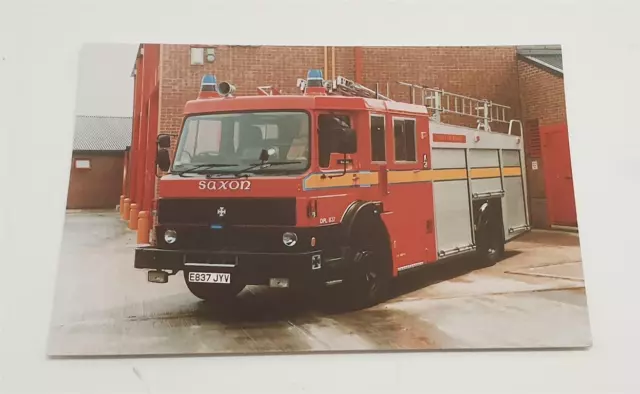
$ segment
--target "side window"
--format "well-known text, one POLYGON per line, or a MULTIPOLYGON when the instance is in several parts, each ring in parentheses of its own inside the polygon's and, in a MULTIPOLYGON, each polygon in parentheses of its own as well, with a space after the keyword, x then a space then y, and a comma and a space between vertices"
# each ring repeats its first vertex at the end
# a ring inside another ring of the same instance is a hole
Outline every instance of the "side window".
POLYGON ((371 115, 371 162, 386 162, 385 131, 385 120, 384 116, 376 115, 371 115))
POLYGON ((326 114, 320 114, 318 118, 319 154, 319 164, 321 168, 326 168, 330 167, 330 162, 333 145, 333 131, 340 127, 351 127, 350 117, 346 115, 326 114))
POLYGON ((415 120, 411 119, 394 119, 394 134, 395 156, 395 162, 401 161, 416 162, 416 147, 415 124, 415 120))

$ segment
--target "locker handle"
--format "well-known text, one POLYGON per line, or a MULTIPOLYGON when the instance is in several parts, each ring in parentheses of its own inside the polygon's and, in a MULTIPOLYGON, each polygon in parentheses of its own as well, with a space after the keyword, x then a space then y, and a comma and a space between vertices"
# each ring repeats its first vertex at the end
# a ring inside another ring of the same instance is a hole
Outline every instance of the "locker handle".
POLYGON ((502 196, 504 195, 504 191, 499 191, 497 192, 478 193, 473 193, 473 198, 482 198, 487 197, 502 196))

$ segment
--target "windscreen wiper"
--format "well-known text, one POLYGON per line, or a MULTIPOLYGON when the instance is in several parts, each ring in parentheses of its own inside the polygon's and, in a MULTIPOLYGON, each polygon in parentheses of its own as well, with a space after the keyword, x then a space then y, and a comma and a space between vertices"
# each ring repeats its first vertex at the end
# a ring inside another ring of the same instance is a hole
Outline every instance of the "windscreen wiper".
POLYGON ((202 173, 197 170, 208 168, 229 167, 234 166, 238 166, 238 164, 233 164, 215 163, 212 163, 208 164, 202 164, 193 166, 187 169, 175 172, 174 173, 180 176, 184 176, 185 173, 202 173))
POLYGON ((236 172, 232 173, 233 175, 237 177, 241 175, 247 175, 246 173, 257 168, 262 167, 266 167, 291 164, 298 164, 302 162, 300 161, 279 161, 275 162, 265 162, 252 164, 248 167, 236 172))

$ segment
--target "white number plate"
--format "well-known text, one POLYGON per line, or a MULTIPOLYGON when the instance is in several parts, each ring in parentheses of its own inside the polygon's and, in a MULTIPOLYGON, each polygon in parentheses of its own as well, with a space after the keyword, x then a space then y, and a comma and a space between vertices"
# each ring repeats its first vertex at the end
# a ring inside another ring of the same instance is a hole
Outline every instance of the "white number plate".
POLYGON ((189 282, 196 283, 213 283, 230 284, 230 273, 219 273, 197 272, 190 272, 188 278, 189 282))

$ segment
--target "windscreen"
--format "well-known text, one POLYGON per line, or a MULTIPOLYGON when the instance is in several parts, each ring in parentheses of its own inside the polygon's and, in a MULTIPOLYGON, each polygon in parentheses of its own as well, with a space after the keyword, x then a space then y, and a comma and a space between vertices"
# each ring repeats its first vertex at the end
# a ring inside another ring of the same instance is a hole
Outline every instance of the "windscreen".
POLYGON ((173 171, 184 171, 195 166, 208 164, 217 165, 216 172, 232 172, 244 167, 259 163, 261 153, 264 149, 270 154, 267 162, 280 162, 277 167, 260 168, 260 172, 268 173, 270 171, 301 172, 309 167, 310 116, 304 112, 244 112, 234 113, 190 116, 185 121, 176 152, 173 171))

